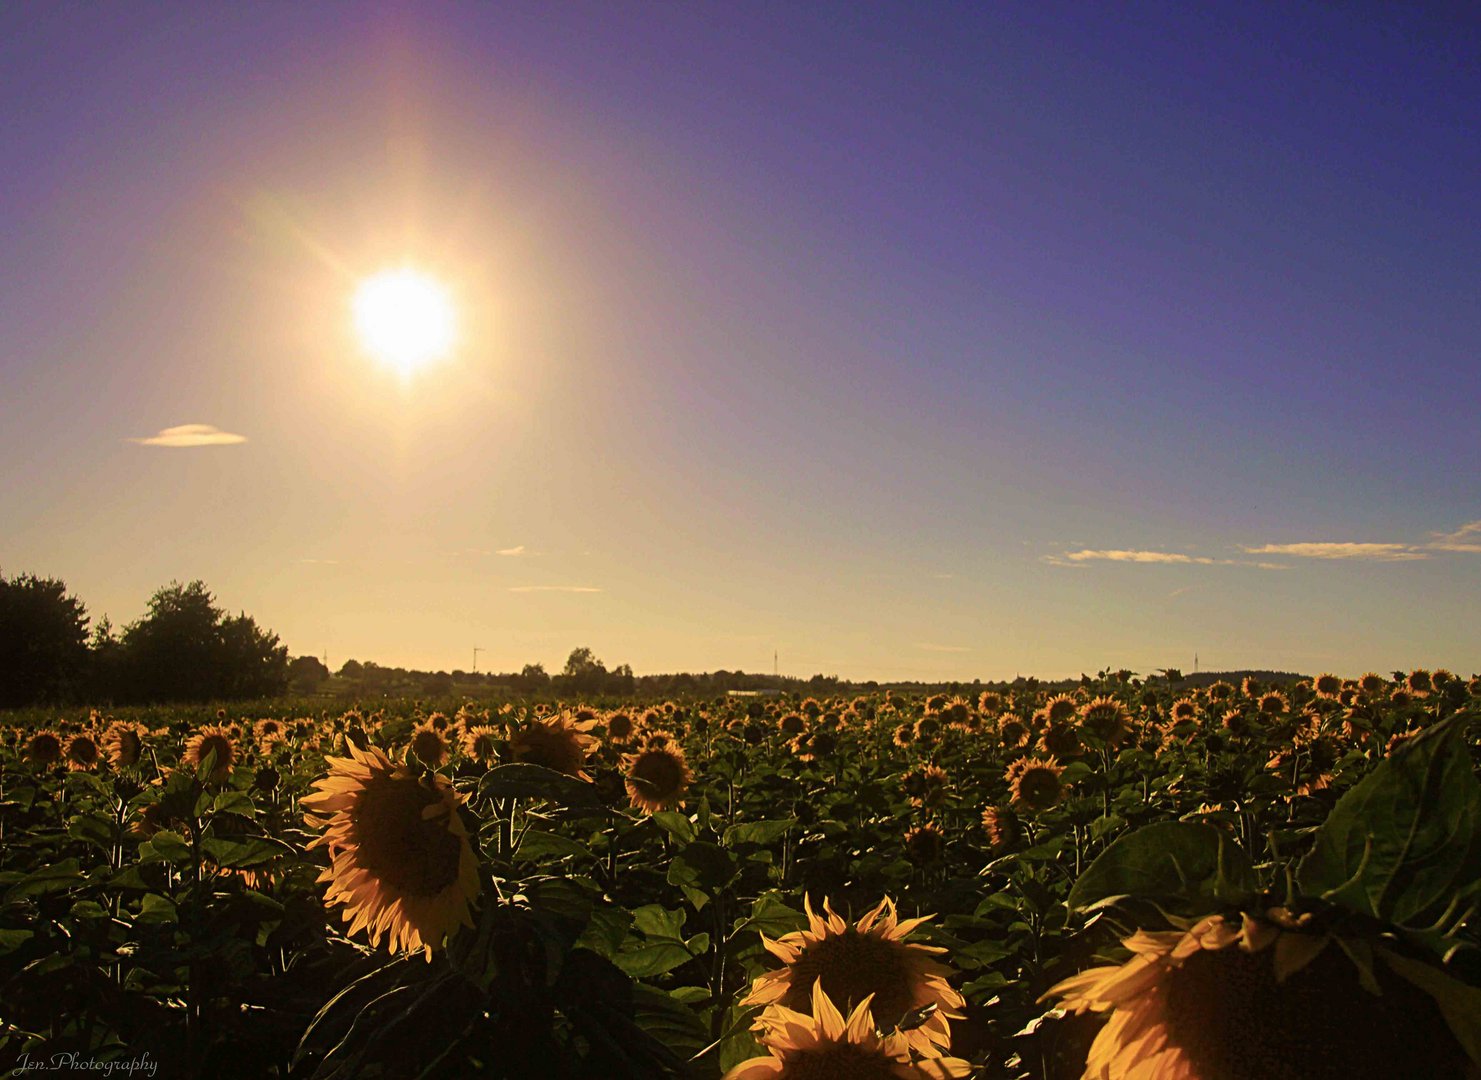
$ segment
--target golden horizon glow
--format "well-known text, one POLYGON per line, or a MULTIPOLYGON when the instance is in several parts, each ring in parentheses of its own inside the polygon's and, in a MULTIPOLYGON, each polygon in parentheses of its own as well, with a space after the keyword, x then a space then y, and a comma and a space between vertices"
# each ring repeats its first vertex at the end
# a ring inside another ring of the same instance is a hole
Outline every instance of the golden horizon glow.
POLYGON ((408 266, 382 271, 362 281, 356 289, 352 302, 354 325, 362 347, 377 359, 406 376, 410 376, 449 354, 457 337, 457 318, 452 298, 446 287, 429 275, 408 266))

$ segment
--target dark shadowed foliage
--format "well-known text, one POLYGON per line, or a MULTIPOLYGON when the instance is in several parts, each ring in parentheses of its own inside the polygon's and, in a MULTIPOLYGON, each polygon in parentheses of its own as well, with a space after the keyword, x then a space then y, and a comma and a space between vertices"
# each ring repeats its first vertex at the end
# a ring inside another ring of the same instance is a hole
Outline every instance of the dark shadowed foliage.
POLYGON ((63 581, 26 574, 7 579, 0 574, 0 708, 64 701, 80 692, 88 661, 87 636, 88 619, 83 602, 67 594, 63 581))

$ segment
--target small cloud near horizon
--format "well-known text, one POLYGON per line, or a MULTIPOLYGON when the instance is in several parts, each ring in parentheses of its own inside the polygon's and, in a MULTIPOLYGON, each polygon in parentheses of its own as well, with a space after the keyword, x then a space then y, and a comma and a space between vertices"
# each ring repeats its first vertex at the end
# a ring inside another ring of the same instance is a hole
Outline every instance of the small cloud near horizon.
POLYGON ((1432 533, 1434 539, 1425 546, 1433 550, 1469 553, 1481 553, 1481 519, 1467 523, 1451 533, 1432 533))
POLYGON ((495 550, 495 554, 501 556, 516 557, 535 554, 528 551, 525 545, 521 544, 513 547, 495 550))
POLYGON ((599 587, 571 585, 527 585, 523 586, 511 586, 508 591, 519 593, 548 592, 586 593, 599 593, 604 590, 599 587))
POLYGON ((946 645, 931 643, 917 643, 915 647, 925 651, 952 653, 963 653, 972 651, 970 647, 953 645, 946 645))
POLYGON ((247 441, 245 436, 224 431, 212 425, 204 424, 186 424, 163 429, 155 435, 147 437, 134 437, 124 440, 140 445, 176 448, 240 444, 247 441))

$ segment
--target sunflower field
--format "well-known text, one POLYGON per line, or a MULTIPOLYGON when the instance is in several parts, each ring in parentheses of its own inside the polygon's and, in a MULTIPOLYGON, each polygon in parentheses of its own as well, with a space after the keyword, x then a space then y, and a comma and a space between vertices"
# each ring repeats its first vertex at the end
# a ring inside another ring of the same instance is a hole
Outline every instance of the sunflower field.
POLYGON ((1305 1080, 1319 1077, 1481 1077, 1481 679, 1417 672, 1196 687, 1112 671, 1057 688, 1026 681, 965 696, 887 691, 839 698, 743 697, 657 702, 376 702, 355 708, 147 709, 0 716, 0 1068, 67 1067, 171 1077, 886 1078, 1305 1080))

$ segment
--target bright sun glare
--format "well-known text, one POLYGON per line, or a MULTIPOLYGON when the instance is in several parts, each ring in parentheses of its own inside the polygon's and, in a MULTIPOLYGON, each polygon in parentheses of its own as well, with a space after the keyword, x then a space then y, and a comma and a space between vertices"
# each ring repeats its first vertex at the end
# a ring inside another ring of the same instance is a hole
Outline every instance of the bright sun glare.
POLYGON ((354 324, 361 343, 368 352, 405 375, 409 375, 446 356, 453 346, 456 333, 456 318, 451 298, 446 288, 430 276, 410 268, 384 270, 363 281, 356 290, 353 301, 354 324))

